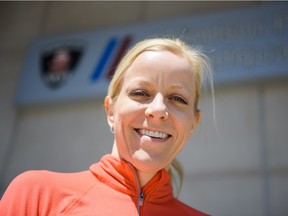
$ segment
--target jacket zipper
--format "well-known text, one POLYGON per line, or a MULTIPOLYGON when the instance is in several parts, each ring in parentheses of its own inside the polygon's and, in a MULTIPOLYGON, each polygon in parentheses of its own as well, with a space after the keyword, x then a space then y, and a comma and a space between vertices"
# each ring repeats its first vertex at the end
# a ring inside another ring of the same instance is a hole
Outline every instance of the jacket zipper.
POLYGON ((141 207, 143 205, 144 197, 144 192, 140 192, 139 198, 138 201, 138 205, 140 209, 140 205, 141 207))
POLYGON ((137 207, 138 215, 140 216, 140 208, 143 204, 144 200, 144 192, 141 191, 140 185, 139 181, 138 176, 135 170, 129 162, 128 164, 129 166, 132 171, 133 174, 136 180, 138 194, 138 200, 137 207))

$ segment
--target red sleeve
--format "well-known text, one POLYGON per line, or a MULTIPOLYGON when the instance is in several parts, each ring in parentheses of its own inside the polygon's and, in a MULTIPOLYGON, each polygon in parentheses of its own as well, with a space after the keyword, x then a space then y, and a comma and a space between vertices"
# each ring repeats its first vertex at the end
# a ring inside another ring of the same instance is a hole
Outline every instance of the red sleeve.
POLYGON ((0 203, 0 216, 20 216, 43 215, 47 216, 53 212, 49 212, 53 207, 51 202, 49 198, 51 192, 46 185, 49 184, 45 176, 45 171, 28 171, 23 173, 18 176, 11 182, 3 196, 0 203))

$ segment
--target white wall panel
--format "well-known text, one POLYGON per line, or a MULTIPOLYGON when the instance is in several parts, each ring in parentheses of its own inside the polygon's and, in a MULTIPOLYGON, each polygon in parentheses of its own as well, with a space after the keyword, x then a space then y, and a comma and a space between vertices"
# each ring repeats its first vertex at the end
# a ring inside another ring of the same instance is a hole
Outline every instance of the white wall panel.
POLYGON ((264 216, 262 197, 262 178, 255 176, 238 175, 232 176, 227 175, 217 176, 210 175, 199 177, 191 175, 185 180, 182 191, 180 198, 190 205, 205 211, 214 216, 264 216))
POLYGON ((6 52, 10 51, 14 49, 22 49, 27 47, 27 43, 29 43, 32 38, 38 36, 42 21, 42 15, 44 11, 44 2, 26 2, 1 2, 0 23, 1 28, 0 41, 0 50, 6 51, 6 52))
POLYGON ((259 141, 259 111, 257 93, 257 87, 229 87, 216 90, 215 98, 216 102, 216 117, 214 122, 213 117, 213 105, 210 98, 205 99, 200 105, 202 112, 202 120, 196 132, 193 136, 190 143, 185 146, 185 150, 179 155, 179 159, 185 164, 185 170, 189 173, 216 172, 226 170, 233 170, 258 169, 260 166, 260 154, 259 150, 261 147, 259 141))
POLYGON ((10 160, 9 172, 7 173, 6 182, 11 181, 15 174, 31 169, 47 169, 64 172, 85 170, 93 163, 98 161, 104 154, 111 152, 112 146, 112 135, 107 125, 102 103, 100 102, 77 104, 70 104, 59 106, 40 107, 22 111, 19 118, 18 133, 15 142, 14 151, 10 160))
POLYGON ((18 76, 18 72, 20 67, 23 53, 19 52, 12 53, 0 53, 0 89, 1 87, 0 94, 0 180, 7 169, 7 161, 9 158, 12 150, 11 145, 15 136, 14 132, 15 128, 15 124, 17 120, 17 111, 14 105, 14 96, 16 89, 16 84, 15 80, 17 80, 18 76))
POLYGON ((276 216, 281 216, 288 215, 288 207, 287 203, 288 197, 288 176, 286 171, 286 174, 279 174, 275 175, 270 179, 271 181, 270 191, 271 197, 271 215, 276 216))
POLYGON ((230 9, 238 9, 242 7, 252 6, 255 5, 259 4, 259 2, 252 2, 254 1, 246 2, 224 2, 226 3, 214 1, 216 2, 206 1, 178 1, 180 2, 174 1, 150 1, 148 2, 147 3, 147 19, 150 20, 157 19, 165 17, 170 17, 182 15, 183 16, 191 14, 191 13, 196 14, 200 14, 230 9))
POLYGON ((268 157, 269 166, 273 168, 282 167, 288 167, 288 83, 286 82, 281 84, 268 85, 265 89, 264 98, 266 110, 265 109, 266 115, 266 125, 265 125, 267 141, 268 149, 268 157))
POLYGON ((90 29, 106 28, 110 26, 132 23, 139 20, 140 7, 141 3, 139 2, 133 2, 129 1, 125 2, 101 1, 88 1, 76 2, 78 1, 67 2, 49 2, 49 10, 47 14, 46 19, 44 33, 47 34, 64 33, 85 30, 90 29))

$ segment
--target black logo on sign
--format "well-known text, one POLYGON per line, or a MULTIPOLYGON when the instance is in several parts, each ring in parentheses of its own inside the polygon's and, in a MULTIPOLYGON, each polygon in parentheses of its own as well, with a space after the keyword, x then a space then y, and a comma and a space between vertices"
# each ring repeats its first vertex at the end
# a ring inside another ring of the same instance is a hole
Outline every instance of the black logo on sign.
POLYGON ((75 73, 77 66, 79 63, 84 50, 84 45, 83 41, 69 41, 65 43, 60 43, 51 45, 44 49, 41 55, 41 77, 46 86, 52 89, 57 89, 64 85, 71 77, 75 73))

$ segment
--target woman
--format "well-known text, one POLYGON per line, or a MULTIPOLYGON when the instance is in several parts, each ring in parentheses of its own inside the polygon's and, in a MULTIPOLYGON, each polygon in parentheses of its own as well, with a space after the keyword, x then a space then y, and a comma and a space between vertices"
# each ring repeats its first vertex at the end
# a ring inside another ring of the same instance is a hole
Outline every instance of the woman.
POLYGON ((198 51, 189 47, 178 39, 156 39, 143 40, 134 46, 121 61, 110 84, 107 95, 104 102, 108 123, 115 136, 112 153, 103 157, 98 163, 92 165, 89 170, 77 173, 58 173, 46 171, 28 171, 15 178, 8 188, 1 201, 0 215, 167 215, 192 215, 196 216, 205 214, 178 201, 173 195, 170 176, 168 172, 176 156, 186 144, 200 120, 201 114, 197 107, 204 74, 208 66, 205 56, 198 51))

